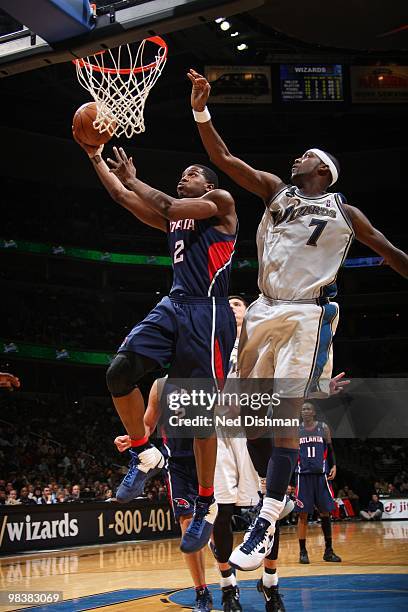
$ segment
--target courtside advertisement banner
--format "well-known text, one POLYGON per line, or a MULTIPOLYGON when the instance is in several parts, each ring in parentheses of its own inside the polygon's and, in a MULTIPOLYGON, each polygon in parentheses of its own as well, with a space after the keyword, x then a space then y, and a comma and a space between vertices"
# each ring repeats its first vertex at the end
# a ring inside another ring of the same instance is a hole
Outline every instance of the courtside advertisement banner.
POLYGON ((176 536, 177 532, 172 513, 168 505, 142 501, 124 505, 111 502, 77 504, 73 503, 43 506, 2 506, 0 513, 0 554, 7 554, 17 552, 59 548, 89 544, 102 544, 130 540, 137 541, 176 536))
POLYGON ((381 498, 380 496, 380 500, 384 506, 384 511, 381 519, 390 519, 395 520, 408 519, 408 498, 381 498))

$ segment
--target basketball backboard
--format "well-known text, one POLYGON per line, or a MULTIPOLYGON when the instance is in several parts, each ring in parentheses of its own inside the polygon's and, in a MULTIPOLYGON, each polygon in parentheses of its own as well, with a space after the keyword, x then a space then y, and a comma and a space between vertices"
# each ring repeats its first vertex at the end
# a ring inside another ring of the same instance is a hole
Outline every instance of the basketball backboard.
MULTIPOLYGON (((68 38, 62 36, 60 40, 47 40, 31 29, 31 24, 27 22, 22 30, 0 37, 0 77, 2 77, 80 58, 104 49, 112 48, 122 44, 141 40, 146 37, 178 31, 207 22, 221 16, 225 17, 244 12, 263 4, 263 0, 233 0, 227 1, 205 0, 121 0, 117 2, 112 2, 106 7, 97 8, 95 22, 87 32, 68 38)), ((0 7, 14 17, 21 20, 21 9, 16 17, 13 7, 14 3, 8 0, 0 0, 0 7)))

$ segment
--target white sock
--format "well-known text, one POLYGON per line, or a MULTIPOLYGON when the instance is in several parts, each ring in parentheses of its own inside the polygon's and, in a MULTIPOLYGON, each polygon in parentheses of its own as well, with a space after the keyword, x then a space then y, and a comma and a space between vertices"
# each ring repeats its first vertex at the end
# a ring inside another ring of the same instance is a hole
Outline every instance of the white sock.
POLYGON ((266 478, 259 478, 259 487, 261 494, 265 496, 266 492, 266 478))
POLYGON ((264 569, 262 577, 262 582, 265 587, 269 588, 273 586, 277 586, 278 584, 278 574, 276 570, 276 572, 272 574, 268 573, 264 569))
POLYGON ((285 505, 286 500, 279 501, 273 498, 269 497, 264 497, 263 501, 263 505, 261 510, 259 516, 270 522, 273 528, 281 513, 285 505))
POLYGON ((234 573, 233 573, 228 577, 223 577, 221 576, 220 580, 220 584, 222 588, 230 586, 235 586, 237 583, 236 577, 234 573))

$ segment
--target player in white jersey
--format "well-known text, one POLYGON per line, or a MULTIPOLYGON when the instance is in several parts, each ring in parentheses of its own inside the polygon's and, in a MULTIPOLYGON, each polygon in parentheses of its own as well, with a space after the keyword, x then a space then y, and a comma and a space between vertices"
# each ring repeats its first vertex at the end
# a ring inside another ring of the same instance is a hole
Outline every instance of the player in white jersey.
MULTIPOLYGON (((340 194, 327 193, 327 189, 337 181, 340 166, 333 156, 319 149, 309 149, 293 162, 290 185, 274 174, 255 169, 231 154, 213 125, 206 105, 210 91, 208 80, 191 69, 188 76, 193 85, 191 101, 200 136, 212 162, 242 187, 263 199, 266 209, 257 233, 260 298, 250 306, 245 317, 239 346, 238 371, 241 378, 279 378, 280 405, 273 415, 279 418, 299 418, 304 397, 323 390, 321 378, 327 379, 326 387, 331 376, 332 340, 338 322, 338 306, 329 299, 335 295, 336 278, 354 236, 383 257, 385 262, 404 277, 408 277, 408 256, 389 242, 369 221, 359 209, 344 203, 340 194)), ((298 454, 298 427, 276 430, 267 476, 267 493, 259 518, 250 538, 232 553, 229 563, 244 570, 254 569, 261 564, 284 502, 284 497, 298 454)))

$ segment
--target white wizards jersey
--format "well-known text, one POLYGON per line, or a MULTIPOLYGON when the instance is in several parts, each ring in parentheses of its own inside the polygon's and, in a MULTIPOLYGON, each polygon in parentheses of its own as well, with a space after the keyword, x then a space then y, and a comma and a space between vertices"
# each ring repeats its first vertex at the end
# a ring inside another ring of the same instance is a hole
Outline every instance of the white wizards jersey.
POLYGON ((267 207, 257 231, 257 245, 259 265, 258 283, 260 291, 269 298, 283 300, 306 300, 321 297, 333 297, 336 293, 335 280, 354 236, 352 226, 343 208, 341 194, 327 193, 318 197, 310 198, 300 195, 296 187, 287 186, 276 195, 267 207))

